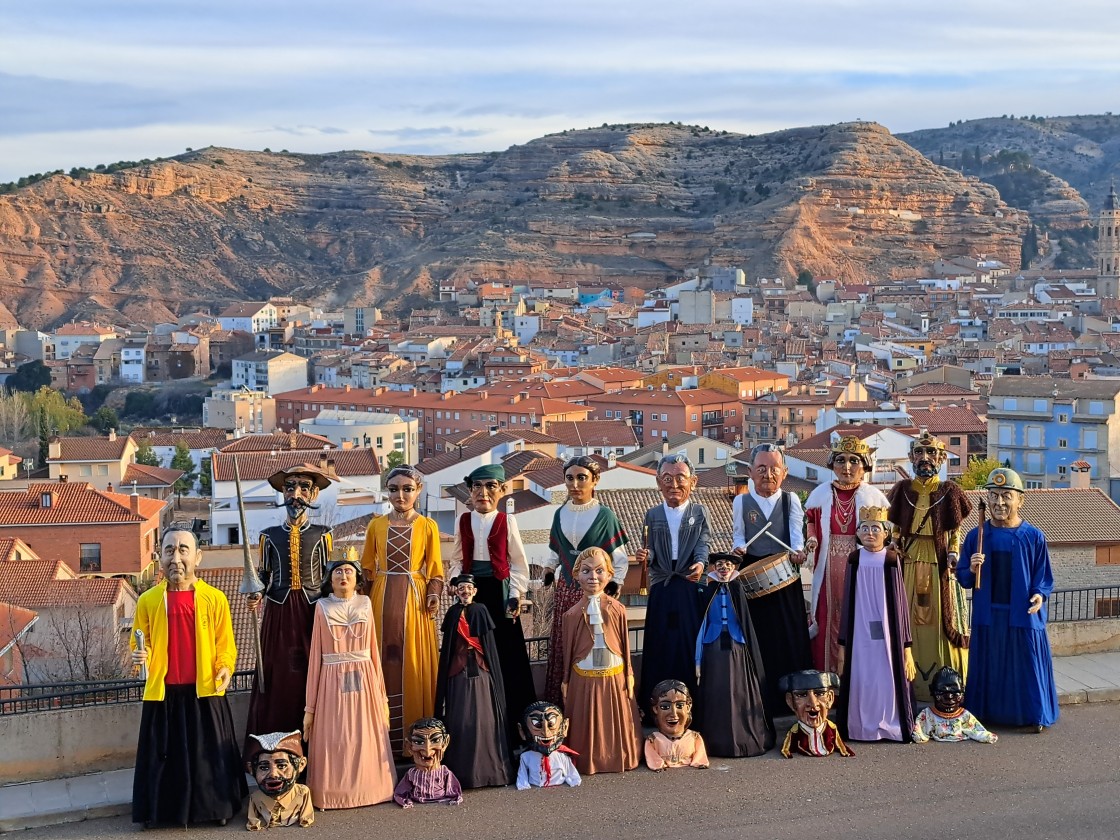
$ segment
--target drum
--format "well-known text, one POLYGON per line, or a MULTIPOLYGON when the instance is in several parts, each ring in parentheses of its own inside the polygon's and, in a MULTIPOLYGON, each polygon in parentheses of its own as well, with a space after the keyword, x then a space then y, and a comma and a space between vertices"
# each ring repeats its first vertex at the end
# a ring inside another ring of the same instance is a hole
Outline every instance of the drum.
POLYGON ((762 558, 744 567, 739 574, 749 599, 762 598, 800 580, 799 575, 789 560, 788 553, 783 552, 762 558))

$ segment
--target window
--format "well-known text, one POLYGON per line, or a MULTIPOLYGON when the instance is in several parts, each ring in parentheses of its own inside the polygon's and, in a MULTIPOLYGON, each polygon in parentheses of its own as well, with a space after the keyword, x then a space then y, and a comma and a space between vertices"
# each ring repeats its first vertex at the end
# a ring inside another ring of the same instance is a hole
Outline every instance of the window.
POLYGON ((1042 452, 1026 452, 1025 467, 1025 472, 1029 474, 1040 474, 1043 472, 1042 465, 1042 452))
POLYGON ((1026 442, 1028 446, 1038 448, 1042 446, 1042 431, 1041 427, 1035 426, 1028 426, 1026 432, 1026 442))
POLYGON ((1082 449, 1097 449, 1097 431, 1094 429, 1085 429, 1082 433, 1082 449))
POLYGON ((732 408, 731 410, 730 408, 730 416, 734 417, 735 415, 736 417, 736 409, 732 408))
POLYGON ((1003 410, 1017 410, 1017 402, 1016 398, 1006 397, 1003 400, 1003 410))
POLYGON ((1047 412, 1047 401, 1044 399, 1035 399, 1033 402, 1033 410, 1036 412, 1047 412))
POLYGON ((1089 402, 1089 413, 1092 415, 1104 415, 1104 407, 1103 402, 1095 400, 1089 402))
POLYGON ((1025 489, 1042 489, 1043 485, 1043 481, 1033 480, 1026 480, 1024 483, 1025 489))
POLYGON ((93 470, 92 471, 92 465, 80 465, 79 470, 80 475, 85 476, 92 476, 93 470))
POLYGON ((1014 427, 1008 424, 1000 424, 998 428, 998 443, 1001 445, 1014 445, 1014 427))
POLYGON ((698 456, 697 460, 699 464, 705 464, 705 449, 701 448, 698 452, 698 456))
POLYGON ((818 470, 814 468, 806 468, 806 480, 813 481, 818 481, 818 470))
POLYGON ((1059 449, 1063 449, 1068 448, 1068 440, 1065 438, 1058 438, 1057 445, 1059 449))
POLYGON ((1058 475, 1062 477, 1066 477, 1068 473, 1068 466, 1064 464, 1058 465, 1057 470, 1058 475))
POLYGON ((696 422, 698 418, 698 416, 696 413, 692 413, 691 416, 691 420, 692 422, 696 422))
POLYGON ((108 476, 109 472, 109 468, 108 464, 97 464, 96 469, 97 475, 102 476, 108 476))
POLYGON ((80 572, 101 572, 101 543, 84 543, 80 545, 80 572))

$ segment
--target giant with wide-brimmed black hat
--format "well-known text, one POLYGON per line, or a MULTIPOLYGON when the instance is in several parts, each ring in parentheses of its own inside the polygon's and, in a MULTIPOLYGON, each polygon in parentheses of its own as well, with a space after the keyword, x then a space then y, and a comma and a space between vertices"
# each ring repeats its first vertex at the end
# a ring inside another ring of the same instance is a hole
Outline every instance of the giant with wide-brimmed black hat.
MULTIPOLYGON (((334 481, 320 468, 307 464, 300 464, 274 473, 268 478, 268 484, 282 494, 286 516, 282 524, 261 530, 258 573, 264 588, 263 597, 266 602, 261 628, 261 653, 263 680, 255 679, 248 717, 248 732, 288 732, 301 729, 315 601, 320 598, 332 552, 331 528, 310 522, 310 512, 318 509, 319 493, 334 481)), ((261 602, 261 594, 250 598, 250 607, 256 609, 261 602)))

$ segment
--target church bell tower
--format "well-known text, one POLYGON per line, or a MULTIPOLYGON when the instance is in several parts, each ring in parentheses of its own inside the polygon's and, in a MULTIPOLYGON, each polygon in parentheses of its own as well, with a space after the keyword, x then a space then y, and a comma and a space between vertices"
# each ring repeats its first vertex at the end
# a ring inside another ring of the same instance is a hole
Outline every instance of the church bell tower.
POLYGON ((1100 298, 1120 298, 1120 203, 1113 183, 1098 219, 1098 242, 1097 255, 1098 269, 1097 292, 1100 298))

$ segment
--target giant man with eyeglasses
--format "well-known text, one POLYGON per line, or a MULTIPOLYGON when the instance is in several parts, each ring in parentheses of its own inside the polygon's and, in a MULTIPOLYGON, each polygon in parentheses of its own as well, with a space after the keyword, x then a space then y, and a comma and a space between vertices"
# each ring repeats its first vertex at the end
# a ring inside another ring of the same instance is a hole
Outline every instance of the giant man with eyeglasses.
POLYGON ((258 574, 264 587, 264 592, 248 596, 249 609, 258 610, 263 599, 267 600, 261 625, 261 655, 263 667, 263 687, 255 677, 249 708, 247 733, 300 731, 302 725, 314 611, 331 557, 332 543, 330 527, 310 522, 309 511, 317 509, 316 503, 320 492, 332 483, 331 478, 314 466, 302 464, 275 472, 268 480, 269 484, 283 495, 286 518, 281 524, 261 530, 258 574))
POLYGON ((658 465, 658 486, 665 502, 647 510, 643 526, 649 537, 636 555, 639 561, 648 563, 650 588, 645 623, 640 687, 638 697, 646 704, 645 713, 650 714, 649 703, 653 687, 664 679, 675 679, 685 683, 694 694, 697 690, 695 667, 695 647, 702 617, 698 586, 706 567, 709 553, 710 531, 704 506, 689 499, 697 481, 695 470, 686 455, 678 454, 663 457, 658 465))

